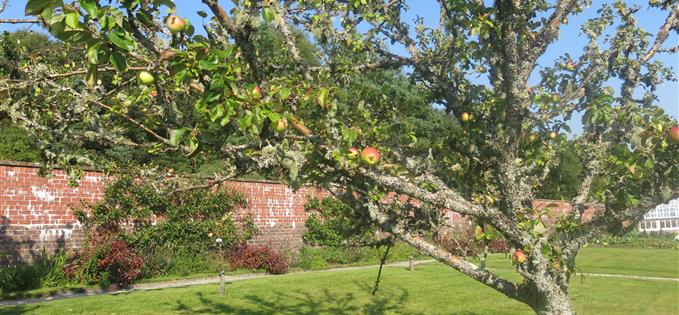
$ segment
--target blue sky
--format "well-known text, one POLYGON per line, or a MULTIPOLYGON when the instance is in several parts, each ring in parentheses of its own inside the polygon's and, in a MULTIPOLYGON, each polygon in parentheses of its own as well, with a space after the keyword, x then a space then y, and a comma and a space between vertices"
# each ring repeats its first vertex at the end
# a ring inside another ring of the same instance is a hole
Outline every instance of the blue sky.
MULTIPOLYGON (((604 1, 594 0, 592 6, 579 16, 570 19, 570 23, 563 26, 558 41, 551 46, 538 62, 542 65, 550 65, 561 55, 568 53, 577 58, 580 54, 585 43, 585 38, 579 35, 579 28, 583 21, 596 15, 596 11, 604 1)), ((403 17, 411 23, 417 16, 424 18, 426 24, 435 27, 438 23, 438 5, 435 0, 409 0, 410 9, 403 17)), ((665 111, 676 119, 679 119, 679 82, 666 82, 658 87, 657 94, 659 98, 659 103, 665 111)), ((646 1, 635 0, 626 2, 642 6, 637 16, 640 25, 648 31, 654 34, 659 28, 667 14, 654 9, 648 9, 646 1)), ((176 1, 179 14, 190 19, 200 26, 202 18, 197 15, 195 11, 202 10, 207 11, 207 8, 198 1, 192 0, 176 1)), ((12 0, 6 10, 0 14, 0 18, 20 18, 24 16, 23 12, 26 0, 12 0)), ((679 77, 679 54, 661 54, 655 58, 674 69, 675 77, 679 77)), ((673 32, 666 42, 665 48, 679 44, 679 36, 673 32)), ((27 26, 1 24, 0 31, 13 30, 27 26)), ((572 126, 577 133, 581 129, 578 117, 574 117, 572 126)), ((400 54, 407 55, 403 48, 394 46, 393 51, 400 54)), ((539 79, 536 75, 531 81, 534 85, 539 79)), ((231 1, 222 1, 226 6, 230 5, 231 1)), ((38 30, 38 26, 32 26, 33 29, 38 30)), ((610 83, 617 89, 615 82, 610 83)))

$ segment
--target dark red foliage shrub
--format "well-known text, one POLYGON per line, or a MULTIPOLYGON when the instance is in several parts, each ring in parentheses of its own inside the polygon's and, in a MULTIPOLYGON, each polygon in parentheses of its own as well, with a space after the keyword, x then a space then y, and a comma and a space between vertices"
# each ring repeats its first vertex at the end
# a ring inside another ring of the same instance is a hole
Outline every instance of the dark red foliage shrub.
POLYGON ((114 234, 93 234, 90 239, 87 247, 80 253, 75 255, 71 262, 64 267, 64 273, 68 278, 86 282, 99 282, 100 285, 107 287, 112 285, 119 288, 126 287, 141 275, 144 262, 142 258, 129 246, 127 242, 119 238, 114 234))
POLYGON ((510 247, 507 241, 505 240, 490 240, 488 244, 488 248, 490 253, 508 253, 510 249, 510 247))
POLYGON ((283 274, 287 272, 290 264, 284 255, 268 246, 263 246, 241 245, 233 248, 227 252, 226 257, 230 267, 233 270, 244 268, 247 269, 264 269, 267 273, 274 274, 283 274))

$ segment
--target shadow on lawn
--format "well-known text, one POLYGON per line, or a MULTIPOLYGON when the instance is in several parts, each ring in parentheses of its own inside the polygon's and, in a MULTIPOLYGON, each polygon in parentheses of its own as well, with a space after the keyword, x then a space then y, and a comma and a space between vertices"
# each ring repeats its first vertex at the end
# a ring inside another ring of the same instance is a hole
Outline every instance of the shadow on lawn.
POLYGON ((275 298, 266 298, 254 295, 245 296, 244 299, 249 302, 250 306, 233 306, 208 298, 202 292, 195 293, 201 306, 197 307, 192 307, 177 301, 176 312, 205 313, 225 313, 255 315, 274 314, 336 314, 340 315, 347 314, 383 314, 387 312, 398 314, 414 314, 410 311, 406 312, 402 311, 402 305, 408 302, 409 294, 404 288, 397 294, 379 294, 371 299, 367 304, 359 305, 354 302, 355 298, 354 293, 347 293, 343 294, 331 293, 328 289, 324 289, 322 295, 308 293, 303 291, 275 292, 275 298))
POLYGON ((36 305, 17 305, 11 307, 0 309, 0 314, 7 315, 17 315, 24 314, 28 312, 35 311, 40 307, 36 305))

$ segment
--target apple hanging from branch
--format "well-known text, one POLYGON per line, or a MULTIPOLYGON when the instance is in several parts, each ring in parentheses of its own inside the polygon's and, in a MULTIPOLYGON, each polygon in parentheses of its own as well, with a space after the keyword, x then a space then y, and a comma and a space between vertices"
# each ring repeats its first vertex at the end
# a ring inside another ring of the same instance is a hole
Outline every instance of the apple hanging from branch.
POLYGON ((184 30, 186 26, 186 24, 184 20, 178 16, 173 14, 168 17, 166 21, 166 25, 172 34, 175 34, 180 32, 184 30))
POLYGON ((460 120, 463 122, 467 122, 471 120, 471 116, 470 114, 466 112, 462 112, 460 115, 460 120))
POLYGON ((355 160, 359 157, 360 153, 360 152, 357 148, 353 147, 351 147, 350 149, 349 147, 347 154, 347 158, 350 160, 355 160))
POLYGON ((285 131, 288 125, 287 119, 285 118, 280 118, 277 122, 274 127, 274 130, 279 133, 281 133, 285 131))
POLYGON ((140 71, 137 76, 138 80, 141 85, 145 85, 147 86, 153 84, 155 81, 154 75, 147 71, 140 71))
POLYGON ((381 156, 380 152, 377 148, 369 146, 363 149, 360 154, 361 160, 366 164, 370 166, 374 166, 378 164, 380 161, 381 156))
POLYGON ((525 253, 521 250, 516 250, 512 256, 512 260, 519 265, 524 263, 527 259, 525 253))
POLYGON ((678 143, 679 145, 679 126, 675 126, 669 129, 669 137, 674 143, 678 143))

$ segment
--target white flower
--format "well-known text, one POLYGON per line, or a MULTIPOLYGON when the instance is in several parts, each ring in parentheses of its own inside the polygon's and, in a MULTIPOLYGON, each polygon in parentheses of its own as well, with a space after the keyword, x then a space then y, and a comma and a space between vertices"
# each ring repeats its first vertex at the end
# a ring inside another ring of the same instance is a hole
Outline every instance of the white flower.
POLYGON ((215 242, 220 243, 224 242, 223 241, 222 238, 217 238, 215 241, 215 242))

